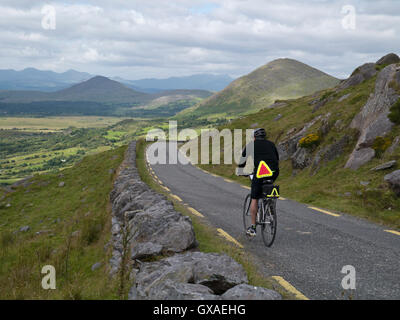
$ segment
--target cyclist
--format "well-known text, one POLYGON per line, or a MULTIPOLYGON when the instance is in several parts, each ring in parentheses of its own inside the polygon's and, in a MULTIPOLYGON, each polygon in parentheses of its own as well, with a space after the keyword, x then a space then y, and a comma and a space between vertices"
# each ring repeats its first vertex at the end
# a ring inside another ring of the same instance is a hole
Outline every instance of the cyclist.
POLYGON ((274 143, 266 139, 266 131, 262 128, 254 129, 254 141, 244 147, 241 158, 238 165, 237 174, 240 174, 246 165, 247 158, 251 155, 254 161, 254 168, 251 186, 251 204, 250 208, 252 224, 247 230, 246 234, 252 237, 256 236, 256 219, 258 208, 258 199, 262 198, 262 185, 265 183, 273 183, 277 178, 279 174, 279 155, 276 147, 274 143), (257 175, 261 166, 266 164, 271 171, 267 177, 258 178, 257 175))

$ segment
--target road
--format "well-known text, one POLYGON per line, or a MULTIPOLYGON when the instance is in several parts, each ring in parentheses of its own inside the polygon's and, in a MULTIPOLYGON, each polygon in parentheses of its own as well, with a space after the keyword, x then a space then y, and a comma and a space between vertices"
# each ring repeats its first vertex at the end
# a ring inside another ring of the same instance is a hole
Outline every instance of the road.
MULTIPOLYGON (((331 215, 329 211, 324 212, 309 208, 308 206, 288 199, 277 201, 278 229, 274 245, 270 249, 264 246, 260 234, 252 242, 245 237, 242 219, 242 209, 244 198, 250 191, 237 183, 209 174, 190 164, 179 164, 155 164, 150 166, 163 185, 186 204, 199 212, 214 226, 222 229, 244 246, 244 250, 252 253, 257 259, 260 271, 269 276, 278 276, 309 299, 347 299, 350 293, 353 299, 400 299, 400 234, 389 232, 388 228, 345 214, 331 215), (343 290, 341 283, 346 274, 340 273, 345 265, 354 266, 356 274, 356 290, 343 290)), ((153 156, 147 151, 147 158, 152 162, 153 156)), ((284 194, 284 185, 280 187, 284 194)))

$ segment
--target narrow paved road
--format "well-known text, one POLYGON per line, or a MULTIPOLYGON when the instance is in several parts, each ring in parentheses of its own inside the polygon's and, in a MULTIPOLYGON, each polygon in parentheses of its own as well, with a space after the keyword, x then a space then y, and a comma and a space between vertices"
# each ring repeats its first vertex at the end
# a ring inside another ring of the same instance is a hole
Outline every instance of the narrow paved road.
MULTIPOLYGON (((245 249, 253 253, 260 262, 261 271, 268 276, 281 276, 309 299, 343 299, 341 282, 345 274, 340 273, 344 265, 353 265, 356 271, 356 288, 353 292, 353 299, 400 299, 400 235, 387 232, 387 228, 347 215, 333 216, 310 208, 306 205, 290 200, 280 200, 277 205, 278 213, 278 228, 276 240, 272 248, 265 248, 260 235, 252 241, 247 240, 244 234, 242 219, 242 208, 244 199, 249 190, 240 185, 206 173, 191 164, 157 164, 151 166, 156 175, 171 192, 181 198, 187 204, 201 213, 217 228, 221 228, 243 245, 245 249)), ((146 155, 151 161, 151 154, 146 155)), ((284 185, 280 189, 284 191, 284 185)))

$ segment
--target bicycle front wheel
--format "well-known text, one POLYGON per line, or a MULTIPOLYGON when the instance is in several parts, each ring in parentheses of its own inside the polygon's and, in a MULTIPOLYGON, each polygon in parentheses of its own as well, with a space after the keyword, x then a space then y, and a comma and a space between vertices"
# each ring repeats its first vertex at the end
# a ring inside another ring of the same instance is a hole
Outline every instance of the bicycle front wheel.
POLYGON ((243 221, 244 227, 245 233, 250 226, 251 226, 251 216, 250 209, 251 199, 250 194, 248 194, 244 202, 243 211, 243 221))
POLYGON ((275 239, 277 228, 277 223, 276 204, 276 200, 266 200, 268 201, 262 200, 262 208, 263 216, 261 228, 263 241, 266 247, 271 247, 275 239))

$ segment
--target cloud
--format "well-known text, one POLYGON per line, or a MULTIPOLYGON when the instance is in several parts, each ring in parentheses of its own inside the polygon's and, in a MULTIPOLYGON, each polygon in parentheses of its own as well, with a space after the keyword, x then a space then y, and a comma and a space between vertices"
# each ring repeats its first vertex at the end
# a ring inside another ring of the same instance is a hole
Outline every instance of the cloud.
POLYGON ((11 68, 19 69, 27 67, 48 68, 63 71, 72 68, 93 73, 136 79, 144 77, 162 77, 200 73, 227 73, 233 76, 242 75, 276 58, 292 57, 341 78, 348 76, 356 66, 368 61, 374 61, 386 53, 398 50, 400 23, 400 2, 385 0, 376 1, 358 0, 349 1, 356 9, 356 29, 347 31, 342 25, 342 7, 350 3, 340 0, 331 1, 279 0, 222 0, 218 1, 186 0, 169 1, 161 0, 144 1, 106 0, 66 1, 15 1, 3 0, 0 5, 0 68, 6 69, 11 68), (54 6, 56 14, 56 30, 43 30, 41 22, 43 18, 42 7, 49 4, 54 6))

